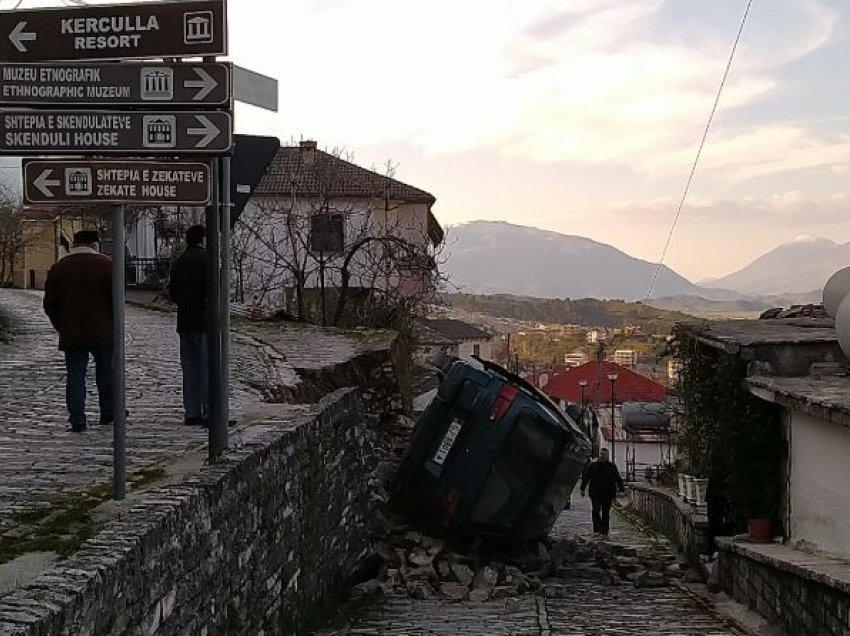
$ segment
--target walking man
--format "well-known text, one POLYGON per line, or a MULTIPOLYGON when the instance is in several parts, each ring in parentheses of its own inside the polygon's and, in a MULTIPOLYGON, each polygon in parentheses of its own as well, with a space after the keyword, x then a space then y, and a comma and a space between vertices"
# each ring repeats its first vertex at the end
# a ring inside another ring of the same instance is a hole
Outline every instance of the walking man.
POLYGON ((209 409, 208 390, 207 345, 207 304, 206 251, 204 247, 205 229, 202 225, 193 225, 186 232, 187 247, 174 264, 171 271, 169 291, 170 299, 177 304, 177 331, 179 335, 183 385, 183 400, 186 424, 193 426, 207 426, 209 409))
POLYGON ((52 266, 46 278, 43 306, 45 312, 59 336, 59 349, 64 352, 66 369, 66 401, 71 432, 86 432, 87 426, 85 409, 86 397, 86 375, 90 355, 94 358, 101 424, 107 425, 113 422, 113 316, 111 280, 111 259, 98 252, 98 231, 84 230, 74 233, 71 252, 52 266))
POLYGON ((604 448, 599 451, 599 459, 587 466, 583 474, 580 488, 581 496, 585 497, 585 491, 588 486, 592 505, 593 531, 607 537, 609 532, 610 509, 618 491, 624 492, 624 485, 616 465, 609 461, 608 450, 604 448))

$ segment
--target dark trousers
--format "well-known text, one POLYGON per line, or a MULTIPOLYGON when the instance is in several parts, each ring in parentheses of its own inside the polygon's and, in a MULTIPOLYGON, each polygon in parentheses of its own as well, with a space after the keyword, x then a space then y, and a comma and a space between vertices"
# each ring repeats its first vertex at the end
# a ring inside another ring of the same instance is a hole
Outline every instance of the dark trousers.
POLYGON ((100 421, 105 423, 113 421, 113 350, 110 346, 102 348, 72 348, 65 351, 65 360, 67 376, 66 381, 66 403, 69 414, 69 420, 73 429, 81 429, 86 427, 86 416, 85 412, 86 398, 86 378, 90 354, 94 359, 96 372, 95 376, 99 399, 100 421))
POLYGON ((180 350, 183 384, 183 400, 186 419, 208 418, 209 407, 208 392, 207 334, 200 332, 186 332, 179 334, 180 342, 180 350))
POLYGON ((609 527, 610 511, 613 501, 612 499, 607 499, 591 498, 592 508, 593 530, 595 532, 608 535, 609 527))

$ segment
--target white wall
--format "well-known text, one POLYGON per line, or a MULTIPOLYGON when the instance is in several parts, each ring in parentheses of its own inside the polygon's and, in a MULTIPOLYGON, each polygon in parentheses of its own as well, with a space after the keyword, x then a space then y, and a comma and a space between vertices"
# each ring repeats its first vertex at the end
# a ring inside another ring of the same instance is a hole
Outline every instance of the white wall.
POLYGON ((790 533, 792 542, 803 541, 821 550, 846 558, 850 558, 850 429, 798 412, 785 411, 786 426, 790 428, 790 533))
MULTIPOLYGON (((255 229, 247 234, 239 225, 234 233, 234 286, 241 282, 248 302, 255 293, 262 304, 280 305, 279 289, 293 285, 291 270, 283 264, 298 253, 298 261, 305 262, 306 288, 318 288, 320 284, 318 261, 310 256, 304 261, 306 240, 309 235, 310 216, 318 211, 344 215, 345 221, 345 238, 346 248, 365 236, 377 236, 386 232, 422 247, 423 253, 429 249, 430 241, 427 235, 428 205, 369 199, 333 198, 326 201, 311 199, 290 200, 268 197, 250 200, 242 215, 243 223, 255 229), (287 217, 295 226, 296 245, 292 245, 287 217)), ((380 289, 400 293, 419 293, 418 286, 410 279, 398 280, 390 279, 373 268, 381 249, 376 243, 361 250, 352 262, 350 285, 380 289)), ((338 286, 342 255, 327 255, 326 260, 325 287, 338 286)))
POLYGON ((460 343, 459 348, 459 355, 468 357, 475 354, 475 346, 479 346, 479 351, 478 356, 485 360, 492 360, 492 344, 490 339, 481 339, 479 340, 467 340, 460 343))

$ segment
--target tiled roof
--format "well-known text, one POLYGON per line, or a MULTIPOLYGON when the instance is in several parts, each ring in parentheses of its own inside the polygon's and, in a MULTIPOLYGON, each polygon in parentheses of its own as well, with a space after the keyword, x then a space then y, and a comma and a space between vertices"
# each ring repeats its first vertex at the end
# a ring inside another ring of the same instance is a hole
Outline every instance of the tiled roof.
POLYGON ((484 331, 474 326, 459 320, 451 319, 423 319, 422 323, 431 330, 435 331, 445 337, 455 341, 471 340, 490 339, 491 335, 484 331))
POLYGON ((280 148, 255 192, 258 196, 318 196, 386 198, 410 202, 433 204, 436 200, 430 193, 361 167, 316 148, 315 142, 306 141, 295 147, 289 146, 280 148))
POLYGON ((450 346, 460 344, 457 340, 449 337, 428 326, 422 321, 418 321, 414 326, 414 332, 420 345, 442 346, 446 345, 450 346))
POLYGON ((600 363, 592 361, 551 378, 543 391, 552 396, 570 402, 579 402, 581 398, 581 388, 579 383, 582 379, 587 382, 584 392, 585 401, 599 405, 611 403, 611 382, 608 378, 608 374, 617 374, 617 379, 614 384, 614 399, 618 404, 624 402, 659 402, 665 400, 668 390, 662 385, 627 368, 612 362, 604 361, 600 363))

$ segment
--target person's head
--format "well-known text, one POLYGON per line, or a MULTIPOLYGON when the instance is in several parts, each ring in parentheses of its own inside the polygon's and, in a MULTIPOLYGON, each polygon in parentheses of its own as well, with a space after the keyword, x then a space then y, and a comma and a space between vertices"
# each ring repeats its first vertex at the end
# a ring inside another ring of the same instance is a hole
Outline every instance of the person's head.
POLYGON ((204 225, 192 225, 186 232, 186 243, 190 246, 198 246, 202 245, 205 239, 206 231, 204 225))
POLYGON ((99 241, 99 233, 95 230, 80 230, 73 234, 73 247, 88 247, 97 249, 99 241))
POLYGON ((604 448, 602 448, 599 452, 599 461, 604 463, 609 461, 609 453, 608 449, 604 448))

